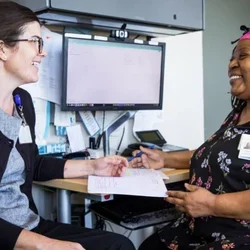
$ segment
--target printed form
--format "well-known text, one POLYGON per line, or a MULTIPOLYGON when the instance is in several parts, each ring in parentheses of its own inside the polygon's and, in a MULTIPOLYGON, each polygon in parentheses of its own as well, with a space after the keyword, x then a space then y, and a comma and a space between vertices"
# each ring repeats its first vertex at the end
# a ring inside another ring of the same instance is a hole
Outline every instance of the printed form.
POLYGON ((153 170, 147 169, 130 169, 128 168, 122 177, 112 177, 90 176, 88 178, 88 193, 114 194, 135 195, 141 196, 160 197, 166 197, 167 189, 163 180, 169 178, 160 171, 153 170))

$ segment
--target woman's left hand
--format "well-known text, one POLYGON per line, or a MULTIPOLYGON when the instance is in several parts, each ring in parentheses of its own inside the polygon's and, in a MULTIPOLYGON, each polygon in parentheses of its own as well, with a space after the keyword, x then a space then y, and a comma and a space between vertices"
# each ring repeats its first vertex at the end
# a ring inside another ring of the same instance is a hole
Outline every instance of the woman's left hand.
POLYGON ((93 163, 93 173, 94 175, 103 176, 121 176, 123 172, 124 172, 126 167, 128 167, 128 162, 126 158, 119 156, 107 156, 94 160, 93 163))
POLYGON ((164 199, 168 202, 174 204, 179 211, 186 213, 193 217, 211 216, 215 215, 214 214, 213 210, 214 208, 216 197, 217 196, 204 188, 199 187, 195 185, 191 185, 185 182, 185 186, 188 192, 178 191, 169 191, 167 192, 168 196, 164 199))

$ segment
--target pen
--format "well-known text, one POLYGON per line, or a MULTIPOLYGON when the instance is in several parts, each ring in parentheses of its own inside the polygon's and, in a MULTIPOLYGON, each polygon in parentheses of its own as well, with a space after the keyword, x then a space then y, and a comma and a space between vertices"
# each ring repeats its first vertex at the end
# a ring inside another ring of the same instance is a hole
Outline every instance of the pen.
MULTIPOLYGON (((142 156, 140 155, 145 154, 141 151, 139 152, 134 156, 130 157, 127 159, 128 161, 129 162, 136 158, 142 156)), ((154 145, 151 145, 147 148, 152 149, 154 148, 154 145)))

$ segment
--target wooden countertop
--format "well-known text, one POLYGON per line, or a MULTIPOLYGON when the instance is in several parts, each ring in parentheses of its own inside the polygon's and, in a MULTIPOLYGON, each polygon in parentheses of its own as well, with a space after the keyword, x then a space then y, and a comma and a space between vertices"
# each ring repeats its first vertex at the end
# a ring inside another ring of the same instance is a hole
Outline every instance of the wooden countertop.
MULTIPOLYGON (((56 179, 48 181, 40 182, 34 181, 33 183, 38 185, 55 188, 68 190, 77 192, 82 193, 88 193, 87 188, 87 182, 88 184, 87 178, 83 178, 85 179, 56 179)), ((171 183, 186 180, 188 180, 189 176, 189 169, 163 169, 163 172, 170 178, 167 180, 165 180, 165 183, 171 183)))

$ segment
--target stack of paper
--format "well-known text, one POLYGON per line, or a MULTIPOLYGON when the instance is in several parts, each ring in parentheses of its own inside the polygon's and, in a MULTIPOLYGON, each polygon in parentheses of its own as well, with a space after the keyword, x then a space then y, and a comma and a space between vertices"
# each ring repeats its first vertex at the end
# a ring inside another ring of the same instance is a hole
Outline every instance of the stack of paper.
POLYGON ((162 197, 166 197, 167 189, 163 180, 169 178, 160 171, 153 170, 147 169, 130 169, 128 168, 122 177, 111 177, 89 176, 88 179, 88 193, 114 194, 135 195, 141 196, 162 197))

